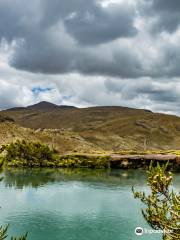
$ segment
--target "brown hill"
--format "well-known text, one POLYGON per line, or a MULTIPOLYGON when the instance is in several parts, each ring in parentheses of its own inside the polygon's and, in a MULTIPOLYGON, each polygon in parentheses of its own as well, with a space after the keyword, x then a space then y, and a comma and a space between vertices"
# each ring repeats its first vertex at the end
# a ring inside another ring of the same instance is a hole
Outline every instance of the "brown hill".
POLYGON ((68 106, 64 105, 59 106, 55 104, 49 102, 44 101, 37 103, 38 104, 31 105, 27 107, 17 107, 6 110, 9 112, 10 111, 21 111, 25 110, 40 111, 50 111, 54 109, 71 109, 76 107, 72 106, 68 106))
MULTIPOLYGON (((155 113, 145 110, 122 107, 101 107, 79 108, 68 106, 60 106, 45 102, 41 102, 41 103, 24 108, 16 108, 3 111, 0 113, 14 119, 15 123, 27 128, 36 129, 60 129, 67 132, 71 135, 76 134, 89 146, 94 146, 94 148, 113 151, 118 151, 121 149, 136 149, 141 150, 146 149, 180 149, 180 118, 176 116, 155 113)), ((77 141, 75 137, 73 141, 77 141)))

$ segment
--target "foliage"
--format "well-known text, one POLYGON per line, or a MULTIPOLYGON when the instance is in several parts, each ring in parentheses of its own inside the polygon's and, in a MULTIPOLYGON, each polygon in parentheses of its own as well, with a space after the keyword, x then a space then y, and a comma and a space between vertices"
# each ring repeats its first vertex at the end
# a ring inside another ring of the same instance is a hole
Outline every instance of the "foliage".
POLYGON ((11 237, 11 240, 26 240, 27 238, 27 232, 25 235, 18 238, 14 237, 11 237))
POLYGON ((3 240, 7 238, 7 233, 8 227, 7 225, 4 229, 1 225, 0 230, 0 240, 3 240))
POLYGON ((108 168, 110 167, 109 158, 108 156, 95 156, 97 157, 89 156, 79 155, 75 155, 73 156, 66 156, 60 157, 60 159, 58 165, 60 167, 80 168, 95 168, 97 169, 108 168))
POLYGON ((166 155, 170 154, 178 156, 180 156, 180 150, 162 150, 158 149, 150 150, 146 150, 142 151, 138 150, 134 150, 130 149, 131 150, 121 150, 116 152, 117 154, 126 155, 148 155, 155 154, 166 155))
POLYGON ((2 167, 4 162, 4 158, 2 157, 0 157, 0 169, 2 167))
MULTIPOLYGON (((2 240, 7 239, 8 235, 8 234, 7 231, 8 233, 8 228, 9 226, 4 227, 4 229, 1 225, 0 228, 0 240, 2 240)), ((11 240, 26 240, 27 238, 27 232, 26 234, 18 238, 14 237, 11 237, 11 240)))
POLYGON ((85 168, 83 167, 90 168, 99 168, 97 169, 105 168, 109 168, 110 164, 108 156, 104 156, 82 155, 70 155, 62 156, 58 155, 56 151, 51 149, 46 145, 36 142, 29 142, 22 140, 24 141, 17 141, 8 145, 1 147, 1 152, 5 152, 0 158, 0 164, 4 162, 9 166, 18 167, 56 167, 85 168))
POLYGON ((39 167, 43 166, 46 162, 47 161, 53 161, 53 157, 54 151, 52 150, 46 145, 36 142, 28 142, 24 140, 22 141, 18 141, 14 143, 12 143, 6 146, 5 151, 6 149, 6 154, 4 158, 8 165, 15 166, 25 166, 32 167, 39 166, 39 167))
POLYGON ((173 240, 180 239, 180 195, 172 190, 170 190, 170 185, 171 187, 173 177, 171 172, 167 172, 167 168, 168 164, 161 166, 158 163, 156 167, 154 167, 151 164, 147 173, 147 182, 151 190, 150 195, 147 195, 143 192, 135 192, 133 188, 134 197, 139 199, 147 206, 146 211, 142 210, 142 214, 151 227, 156 230, 162 230, 163 234, 163 240, 173 240))

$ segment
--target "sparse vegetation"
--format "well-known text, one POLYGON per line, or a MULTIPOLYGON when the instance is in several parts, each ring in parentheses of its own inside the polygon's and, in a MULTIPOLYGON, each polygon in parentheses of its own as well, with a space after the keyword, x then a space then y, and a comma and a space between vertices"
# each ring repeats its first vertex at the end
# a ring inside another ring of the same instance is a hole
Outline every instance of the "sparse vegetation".
POLYGON ((91 156, 79 155, 76 155, 72 156, 64 156, 60 157, 58 165, 60 167, 79 168, 77 167, 94 168, 100 169, 103 168, 109 168, 110 166, 109 157, 107 156, 95 156, 97 157, 91 156))
POLYGON ((155 163, 159 161, 161 163, 167 162, 169 159, 169 165, 175 170, 179 170, 179 159, 177 154, 164 155, 162 151, 150 153, 150 151, 145 152, 131 151, 123 151, 120 153, 113 155, 109 153, 86 154, 74 153, 62 155, 57 151, 51 148, 47 145, 39 142, 21 140, 16 140, 18 141, 5 145, 0 148, 0 165, 5 164, 10 167, 40 167, 73 168, 90 168, 94 169, 111 168, 123 168, 127 169, 132 168, 143 168, 149 166, 150 161, 153 160, 155 163), (145 155, 149 154, 148 156, 145 155))
POLYGON ((96 156, 74 155, 70 155, 62 156, 58 155, 56 151, 50 149, 47 145, 36 142, 28 142, 24 140, 19 142, 19 140, 14 143, 2 146, 1 151, 6 153, 1 156, 1 161, 4 162, 7 166, 14 167, 60 167, 81 168, 85 167, 92 168, 107 168, 110 166, 109 161, 109 156, 96 156))
POLYGON ((14 122, 14 119, 11 117, 3 115, 0 115, 0 120, 1 124, 3 122, 14 122))
POLYGON ((145 155, 158 154, 165 155, 169 154, 173 154, 177 156, 180 156, 180 150, 163 150, 155 149, 153 150, 148 150, 144 151, 138 150, 125 150, 117 151, 116 153, 123 155, 131 154, 132 155, 145 155))
POLYGON ((139 199, 147 206, 146 211, 142 210, 143 215, 145 219, 153 229, 162 231, 162 240, 173 240, 180 239, 180 195, 172 190, 170 189, 172 182, 172 173, 167 171, 167 164, 160 167, 159 163, 155 168, 151 164, 149 169, 147 172, 147 178, 148 186, 150 187, 151 191, 150 195, 146 195, 145 192, 135 192, 133 188, 134 197, 139 199))
POLYGON ((48 144, 52 143, 52 138, 54 146, 60 150, 62 154, 66 154, 75 150, 82 153, 90 153, 93 151, 105 151, 118 152, 122 150, 126 150, 131 149, 135 151, 153 150, 160 149, 164 150, 175 149, 180 149, 180 117, 156 113, 144 110, 121 107, 94 107, 88 108, 58 107, 52 104, 43 102, 33 106, 25 108, 18 108, 3 111, 2 114, 14 119, 14 125, 19 124, 19 129, 15 131, 10 129, 6 135, 6 137, 10 135, 14 132, 15 137, 30 139, 28 138, 48 144), (24 126, 23 130, 20 126, 24 126))

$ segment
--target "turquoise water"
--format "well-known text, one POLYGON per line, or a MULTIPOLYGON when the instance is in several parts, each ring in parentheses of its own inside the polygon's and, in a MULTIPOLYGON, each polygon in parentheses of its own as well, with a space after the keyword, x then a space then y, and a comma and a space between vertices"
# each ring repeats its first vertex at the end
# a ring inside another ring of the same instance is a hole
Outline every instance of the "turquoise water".
MULTIPOLYGON (((28 239, 31 240, 134 240, 138 239, 147 240, 157 240, 161 239, 161 235, 157 234, 148 234, 141 236, 135 236, 134 229, 138 226, 149 229, 141 214, 141 203, 133 198, 131 191, 132 184, 139 190, 146 190, 145 172, 138 170, 131 170, 127 171, 121 170, 112 171, 74 170, 55 170, 49 169, 39 170, 35 170, 5 170, 2 174, 4 178, 0 185, 0 224, 10 224, 9 234, 14 235, 18 235, 27 231, 29 232, 28 239)), ((174 186, 178 189, 180 185, 180 175, 176 173, 174 186)))

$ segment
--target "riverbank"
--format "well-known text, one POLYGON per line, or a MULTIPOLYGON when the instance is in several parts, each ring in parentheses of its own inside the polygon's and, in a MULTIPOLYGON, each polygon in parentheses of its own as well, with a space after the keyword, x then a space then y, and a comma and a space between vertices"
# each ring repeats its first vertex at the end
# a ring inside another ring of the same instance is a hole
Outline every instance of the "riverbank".
POLYGON ((106 155, 98 154, 70 154, 66 155, 56 155, 55 159, 50 161, 51 160, 44 160, 41 164, 37 162, 30 165, 27 160, 20 161, 16 160, 12 160, 12 161, 5 164, 9 167, 38 167, 61 168, 81 168, 102 169, 106 168, 129 169, 137 169, 142 168, 146 169, 150 165, 151 161, 156 165, 157 163, 164 164, 169 163, 169 167, 176 171, 180 171, 180 157, 174 154, 117 154, 104 154, 106 155))
POLYGON ((179 171, 180 169, 180 151, 170 150, 172 151, 149 151, 139 152, 131 150, 129 151, 123 151, 115 153, 109 153, 111 152, 91 154, 87 153, 73 153, 61 154, 54 149, 50 148, 46 145, 36 142, 17 141, 15 142, 1 147, 1 151, 0 162, 9 167, 25 167, 36 168, 40 167, 59 168, 88 168, 95 169, 112 168, 131 169, 146 168, 150 165, 151 161, 156 165, 157 163, 164 164, 168 162, 171 169, 179 171))
POLYGON ((114 154, 110 156, 110 164, 112 168, 120 168, 124 169, 135 168, 146 168, 151 164, 149 163, 153 162, 153 164, 157 164, 158 161, 161 164, 166 164, 167 162, 169 163, 169 167, 175 170, 180 170, 180 157, 175 154, 128 154, 124 155, 118 154, 114 154))

